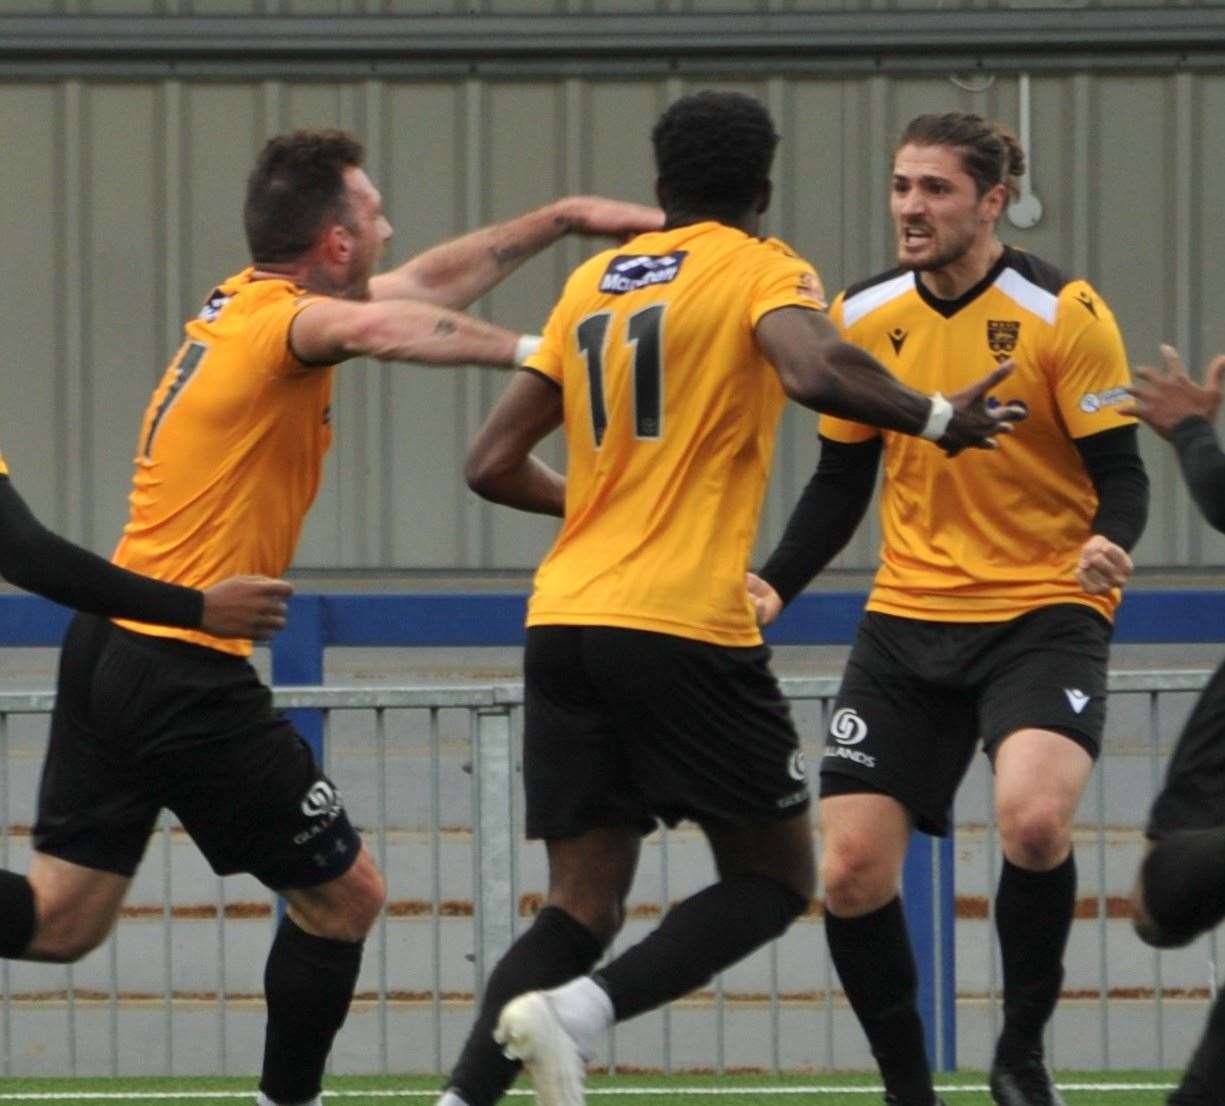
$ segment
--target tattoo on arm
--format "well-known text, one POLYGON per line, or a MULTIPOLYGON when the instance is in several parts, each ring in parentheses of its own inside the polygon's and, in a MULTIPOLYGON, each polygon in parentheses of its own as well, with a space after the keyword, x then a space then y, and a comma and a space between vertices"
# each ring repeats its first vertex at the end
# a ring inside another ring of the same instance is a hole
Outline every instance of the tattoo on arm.
POLYGON ((438 320, 434 328, 434 333, 438 335, 450 335, 456 332, 457 328, 455 323, 449 319, 444 318, 438 320))
POLYGON ((496 264, 500 267, 514 264, 529 255, 529 251, 517 244, 511 244, 505 246, 493 248, 491 252, 496 264))

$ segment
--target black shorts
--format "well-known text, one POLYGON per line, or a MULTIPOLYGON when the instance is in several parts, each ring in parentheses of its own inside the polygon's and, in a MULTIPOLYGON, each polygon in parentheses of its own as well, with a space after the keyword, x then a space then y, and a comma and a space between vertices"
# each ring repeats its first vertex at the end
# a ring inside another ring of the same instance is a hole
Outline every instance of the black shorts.
POLYGON ((131 877, 138 866, 161 807, 172 809, 217 873, 249 872, 275 890, 314 886, 339 877, 354 863, 361 845, 335 787, 320 770, 311 750, 288 722, 271 707, 271 694, 245 659, 181 641, 132 633, 96 616, 78 615, 69 626, 63 647, 48 751, 41 781, 34 845, 38 851, 84 866, 131 877))
POLYGON ((666 634, 598 626, 541 626, 528 629, 525 659, 525 721, 524 760, 527 836, 548 839, 576 837, 596 827, 629 825, 646 834, 661 819, 671 825, 684 817, 701 822, 764 823, 792 817, 808 809, 809 797, 802 756, 786 700, 768 666, 768 647, 725 647, 666 634))
POLYGON ((1225 825, 1225 661, 1216 670, 1197 702, 1182 731, 1167 767, 1165 782, 1153 804, 1147 829, 1149 838, 1159 839, 1175 831, 1211 829, 1225 825))
POLYGON ((920 830, 942 836, 949 831, 952 801, 980 740, 991 758, 1003 739, 1019 729, 1036 728, 1063 733, 1097 759, 1104 724, 1110 623, 1084 605, 1062 604, 1039 609, 1009 621, 986 623, 931 622, 868 612, 861 623, 831 719, 821 770, 821 796, 867 791, 889 794, 910 809, 920 830))

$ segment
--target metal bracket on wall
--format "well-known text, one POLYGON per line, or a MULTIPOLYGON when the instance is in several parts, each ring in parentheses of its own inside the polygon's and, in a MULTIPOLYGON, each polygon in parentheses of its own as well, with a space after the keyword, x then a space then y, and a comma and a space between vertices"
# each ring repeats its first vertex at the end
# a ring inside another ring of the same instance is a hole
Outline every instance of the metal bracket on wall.
POLYGON ((1032 184, 1034 154, 1031 142, 1031 101, 1030 78, 1028 73, 1021 73, 1018 80, 1019 122, 1021 148, 1025 151, 1025 171, 1018 181, 1019 197, 1008 207, 1007 216, 1013 226, 1022 229, 1028 229, 1036 225, 1043 216, 1043 204, 1034 192, 1032 184))

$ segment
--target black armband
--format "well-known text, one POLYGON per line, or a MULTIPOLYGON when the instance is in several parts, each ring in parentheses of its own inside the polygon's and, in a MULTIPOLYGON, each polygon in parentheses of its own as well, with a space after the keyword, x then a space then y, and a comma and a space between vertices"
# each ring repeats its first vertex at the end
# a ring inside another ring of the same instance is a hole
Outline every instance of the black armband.
POLYGON ((872 498, 882 446, 879 436, 865 442, 846 444, 822 437, 820 458, 815 472, 797 502, 779 544, 759 574, 787 603, 846 546, 862 519, 872 498))
POLYGON ((1225 455, 1222 451, 1214 428, 1207 420, 1198 416, 1192 416, 1182 421, 1173 429, 1170 439, 1175 448, 1184 477, 1193 498, 1205 518, 1214 529, 1225 533, 1225 455))
POLYGON ((197 629, 203 616, 204 600, 201 591, 163 582, 128 571, 50 532, 36 519, 7 476, 0 476, 0 576, 24 589, 70 607, 92 613, 197 629))
POLYGON ((1092 534, 1100 534, 1129 552, 1142 535, 1147 518, 1149 491, 1148 478, 1138 451, 1137 430, 1135 424, 1115 428, 1074 441, 1098 497, 1098 506, 1091 527, 1092 534))

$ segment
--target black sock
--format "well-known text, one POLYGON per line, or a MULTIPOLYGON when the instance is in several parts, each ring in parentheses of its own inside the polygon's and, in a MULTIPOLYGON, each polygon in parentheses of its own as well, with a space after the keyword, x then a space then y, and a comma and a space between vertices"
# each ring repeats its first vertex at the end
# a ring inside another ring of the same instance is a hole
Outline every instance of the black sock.
POLYGON ((285 915, 279 927, 264 970, 267 1013, 266 1039, 260 1090, 278 1104, 304 1104, 320 1093, 324 1066, 334 1038, 345 1019, 353 995, 362 956, 362 944, 329 939, 307 934, 285 915))
POLYGON ((734 964, 772 938, 780 935, 807 906, 807 901, 779 881, 763 876, 749 875, 722 880, 672 907, 655 930, 604 967, 595 977, 608 993, 618 1022, 685 995, 706 983, 713 975, 734 964))
POLYGON ((1187 943, 1200 933, 1212 928, 1225 916, 1225 826, 1208 830, 1182 831, 1160 840, 1145 859, 1142 869, 1143 897, 1146 911, 1161 932, 1162 944, 1179 945, 1187 943))
POLYGON ((917 1004, 918 974, 900 900, 896 898, 871 914, 846 919, 826 912, 825 927, 831 955, 847 997, 866 1035, 888 1091, 904 1103, 927 1103, 933 1101, 934 1091, 917 1004))
POLYGON ((1225 1103, 1225 991, 1219 992, 1210 1012, 1204 1033, 1191 1059, 1181 1084, 1181 1089, 1189 1093, 1193 1091, 1203 1096, 1204 1100, 1216 1103, 1225 1103))
POLYGON ((19 958, 25 953, 35 933, 37 922, 33 888, 26 877, 4 870, 0 870, 0 958, 19 958))
POLYGON ((490 1106, 510 1087, 522 1065, 506 1058, 492 1036, 500 1010, 512 999, 529 990, 552 988, 587 973, 600 957, 603 947, 593 933, 564 910, 554 906, 546 906, 540 911, 530 927, 515 941, 495 967, 488 980, 478 1015, 447 1085, 455 1088, 470 1106, 490 1106))
POLYGON ((1058 1001, 1063 981, 1063 957, 1074 912, 1077 880, 1073 853, 1062 864, 1047 872, 1034 872, 1017 867, 1005 859, 996 899, 996 926, 1000 942, 1003 978, 1004 1024, 995 1059, 1004 1062, 1042 1049, 1042 1032, 1058 1001))

